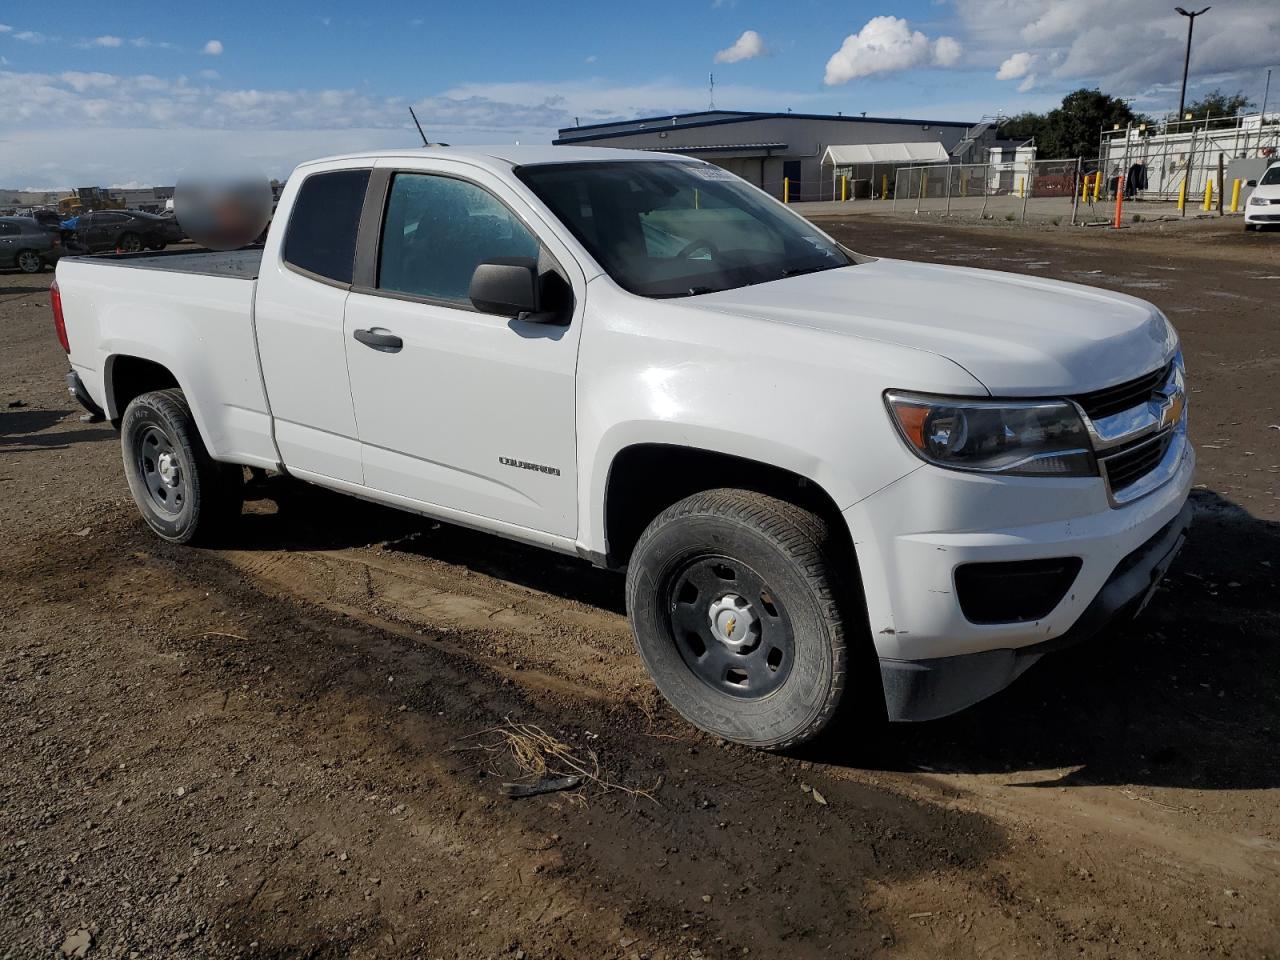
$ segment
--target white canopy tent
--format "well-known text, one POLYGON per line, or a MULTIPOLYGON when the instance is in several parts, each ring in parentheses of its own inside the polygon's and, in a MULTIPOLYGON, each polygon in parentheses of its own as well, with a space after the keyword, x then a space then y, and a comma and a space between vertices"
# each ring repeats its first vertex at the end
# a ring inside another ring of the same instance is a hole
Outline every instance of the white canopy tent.
POLYGON ((939 141, 841 145, 828 145, 821 163, 841 167, 847 167, 868 164, 885 164, 906 165, 947 162, 950 158, 948 151, 939 141))
POLYGON ((886 184, 891 189, 898 167, 937 163, 947 163, 951 158, 946 148, 938 141, 877 143, 828 146, 821 160, 822 167, 830 165, 832 170, 832 199, 840 199, 839 177, 849 178, 849 197, 872 196, 886 191, 886 184))

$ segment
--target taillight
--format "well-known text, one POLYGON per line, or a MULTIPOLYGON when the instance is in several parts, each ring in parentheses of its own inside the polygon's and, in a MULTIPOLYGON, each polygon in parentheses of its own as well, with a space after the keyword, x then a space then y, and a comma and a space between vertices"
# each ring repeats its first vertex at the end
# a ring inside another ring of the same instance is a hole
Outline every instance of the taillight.
POLYGON ((64 351, 69 355, 70 350, 59 287, 55 278, 50 288, 50 296, 55 330, 58 340, 64 351))

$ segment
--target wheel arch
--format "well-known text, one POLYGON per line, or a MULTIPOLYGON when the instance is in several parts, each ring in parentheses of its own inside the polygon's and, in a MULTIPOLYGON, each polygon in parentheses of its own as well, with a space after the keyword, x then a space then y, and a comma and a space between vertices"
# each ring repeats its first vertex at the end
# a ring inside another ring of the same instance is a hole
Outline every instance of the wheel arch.
POLYGON ((181 382, 167 363, 133 353, 117 353, 109 355, 104 364, 104 388, 107 416, 113 422, 118 423, 129 403, 138 396, 149 391, 171 388, 183 389, 181 382))
POLYGON ((664 509, 688 496, 710 489, 729 487, 754 491, 796 504, 826 518, 837 539, 837 547, 849 563, 856 564, 852 541, 837 500, 824 484, 812 477, 785 466, 710 447, 658 442, 636 442, 617 451, 608 467, 601 503, 604 564, 615 567, 624 566, 645 527, 664 509))

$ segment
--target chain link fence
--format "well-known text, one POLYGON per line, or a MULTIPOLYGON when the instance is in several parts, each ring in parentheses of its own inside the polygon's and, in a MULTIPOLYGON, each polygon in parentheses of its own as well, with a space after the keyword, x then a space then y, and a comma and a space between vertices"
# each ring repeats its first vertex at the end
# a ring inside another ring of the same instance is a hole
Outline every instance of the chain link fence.
POLYGON ((1092 203, 1092 188, 1084 190, 1082 160, 1076 158, 1068 160, 1017 160, 998 163, 904 167, 897 170, 894 181, 893 210, 923 214, 935 214, 977 219, 997 219, 1026 222, 1076 223, 1081 203, 1092 203))

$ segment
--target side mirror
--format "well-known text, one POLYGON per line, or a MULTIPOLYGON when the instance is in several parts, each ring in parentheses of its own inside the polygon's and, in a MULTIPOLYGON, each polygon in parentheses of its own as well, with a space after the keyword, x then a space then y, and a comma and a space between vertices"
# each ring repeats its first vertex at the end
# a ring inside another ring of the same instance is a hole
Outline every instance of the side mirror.
POLYGON ((496 258, 477 264, 470 283, 469 297, 474 307, 481 312, 513 317, 523 314, 541 312, 541 303, 536 260, 526 257, 496 258))
POLYGON ((1246 181, 1246 186, 1251 187, 1256 187, 1257 183, 1256 179, 1251 179, 1246 181))

